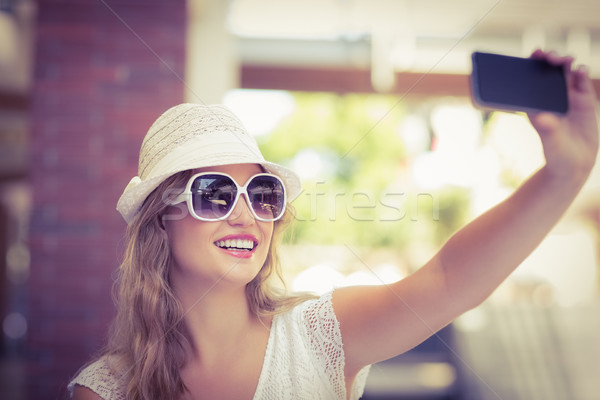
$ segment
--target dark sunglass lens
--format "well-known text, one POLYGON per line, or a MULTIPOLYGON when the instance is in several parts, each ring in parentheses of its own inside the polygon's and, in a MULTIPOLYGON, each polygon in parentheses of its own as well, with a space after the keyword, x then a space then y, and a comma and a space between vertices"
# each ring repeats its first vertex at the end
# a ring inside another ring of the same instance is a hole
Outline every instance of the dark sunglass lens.
POLYGON ((204 175, 195 179, 191 187, 192 197, 192 202, 194 210, 198 216, 208 219, 217 219, 221 218, 227 214, 233 205, 237 192, 237 188, 235 184, 230 178, 220 175, 204 175))
POLYGON ((254 211, 259 218, 268 219, 276 219, 282 216, 285 204, 285 199, 284 188, 281 181, 271 176, 258 176, 253 179, 248 186, 248 195, 254 211))

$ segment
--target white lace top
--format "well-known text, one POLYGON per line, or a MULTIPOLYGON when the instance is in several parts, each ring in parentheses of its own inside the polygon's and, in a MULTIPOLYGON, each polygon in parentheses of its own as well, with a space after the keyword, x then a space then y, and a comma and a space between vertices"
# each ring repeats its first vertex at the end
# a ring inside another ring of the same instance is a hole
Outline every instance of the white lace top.
MULTIPOLYGON (((328 292, 318 299, 307 301, 285 313, 274 316, 263 364, 254 400, 310 399, 347 400, 344 371, 344 353, 338 321, 333 310, 331 298, 332 292, 328 292)), ((75 384, 89 388, 105 400, 125 400, 124 384, 118 380, 118 374, 111 370, 105 357, 101 358, 80 372, 70 383, 68 387, 71 395, 75 384)), ((348 398, 355 400, 362 396, 368 373, 369 367, 365 367, 357 376, 352 388, 352 392, 348 398)))

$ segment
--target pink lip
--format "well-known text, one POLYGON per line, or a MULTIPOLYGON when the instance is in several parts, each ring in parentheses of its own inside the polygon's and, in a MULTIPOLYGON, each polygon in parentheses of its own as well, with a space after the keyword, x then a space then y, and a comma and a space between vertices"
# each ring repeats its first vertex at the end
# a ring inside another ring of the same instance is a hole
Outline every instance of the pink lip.
POLYGON ((249 234, 231 234, 216 240, 216 241, 227 240, 235 240, 239 239, 244 240, 251 240, 255 243, 258 243, 258 239, 253 235, 249 234))
POLYGON ((231 234, 216 240, 215 243, 220 241, 231 240, 248 240, 253 241, 254 245, 253 249, 248 251, 248 250, 244 251, 232 250, 225 249, 217 246, 220 250, 234 257, 239 258, 248 258, 252 257, 258 246, 258 240, 255 236, 248 234, 231 234))

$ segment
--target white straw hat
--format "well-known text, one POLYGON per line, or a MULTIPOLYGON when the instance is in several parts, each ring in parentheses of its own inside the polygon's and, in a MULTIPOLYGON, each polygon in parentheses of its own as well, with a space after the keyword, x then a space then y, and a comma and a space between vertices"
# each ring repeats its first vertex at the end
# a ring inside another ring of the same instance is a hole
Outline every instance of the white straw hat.
POLYGON ((132 178, 117 203, 117 209, 128 224, 132 220, 149 194, 165 179, 181 171, 205 167, 248 163, 261 165, 265 170, 278 176, 283 180, 289 201, 293 200, 301 191, 301 183, 299 178, 292 170, 277 164, 266 161, 261 153, 255 140, 246 130, 240 120, 226 107, 218 105, 181 104, 167 110, 151 126, 142 143, 139 157, 138 176, 132 178))

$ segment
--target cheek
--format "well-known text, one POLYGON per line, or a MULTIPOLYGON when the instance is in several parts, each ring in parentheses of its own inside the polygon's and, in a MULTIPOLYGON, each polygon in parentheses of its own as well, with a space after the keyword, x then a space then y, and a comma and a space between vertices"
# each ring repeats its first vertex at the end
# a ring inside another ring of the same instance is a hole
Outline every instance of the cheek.
POLYGON ((267 245, 266 247, 268 251, 268 249, 272 244, 272 240, 274 229, 273 222, 262 222, 260 223, 265 225, 260 227, 261 228, 265 242, 267 245))
POLYGON ((181 235, 181 238, 179 231, 175 230, 167 230, 167 238, 173 259, 176 264, 180 264, 185 253, 185 245, 181 239, 185 239, 185 236, 181 235))
POLYGON ((163 220, 166 224, 166 222, 175 222, 184 220, 189 215, 189 211, 187 205, 188 204, 184 202, 178 204, 167 207, 163 215, 163 220))
POLYGON ((182 261, 191 257, 198 252, 204 242, 200 239, 206 236, 198 224, 191 224, 186 220, 170 222, 165 226, 167 237, 171 250, 172 254, 176 261, 182 261))

